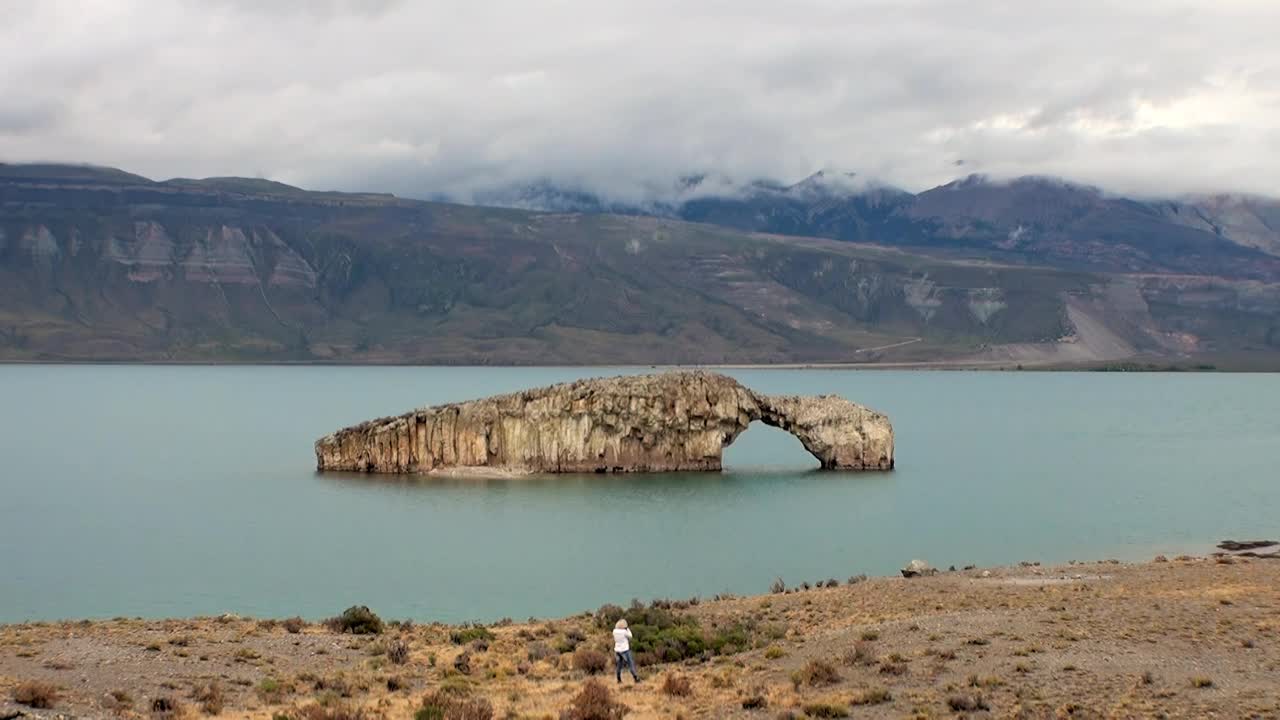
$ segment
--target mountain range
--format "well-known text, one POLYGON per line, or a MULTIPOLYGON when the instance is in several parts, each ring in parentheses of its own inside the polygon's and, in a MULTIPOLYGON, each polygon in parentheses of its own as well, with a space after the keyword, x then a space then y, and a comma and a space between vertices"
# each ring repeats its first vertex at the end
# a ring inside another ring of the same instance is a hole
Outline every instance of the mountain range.
POLYGON ((735 184, 707 174, 680 178, 671 192, 636 202, 547 181, 508 187, 469 197, 485 206, 411 200, 375 193, 313 192, 262 179, 216 178, 155 181, 117 169, 77 165, 0 165, 0 359, 22 361, 206 361, 404 363, 846 363, 1075 364, 1137 359, 1280 358, 1280 201, 1232 194, 1157 200, 1128 198, 1057 179, 1032 177, 998 182, 975 175, 917 194, 845 174, 819 173, 793 185, 764 181, 735 184))
POLYGON ((1135 199, 1104 192, 1099 188, 1054 178, 1030 176, 999 181, 975 174, 916 194, 851 173, 823 170, 790 185, 766 179, 740 183, 724 177, 699 174, 684 176, 667 186, 650 187, 642 199, 616 199, 606 192, 544 180, 506 185, 470 194, 471 204, 542 211, 644 215, 715 224, 746 231, 914 246, 962 247, 1021 254, 1046 260, 1123 271, 1144 269, 1206 271, 1265 278, 1276 271, 1270 259, 1280 257, 1280 199, 1234 194, 1135 199), (1242 248, 1270 255, 1254 268, 1259 256, 1242 248))

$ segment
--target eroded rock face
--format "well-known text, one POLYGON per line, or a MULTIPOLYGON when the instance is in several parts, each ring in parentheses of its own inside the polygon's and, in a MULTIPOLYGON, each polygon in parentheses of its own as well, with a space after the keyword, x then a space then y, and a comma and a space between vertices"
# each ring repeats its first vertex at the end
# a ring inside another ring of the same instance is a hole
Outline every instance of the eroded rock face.
POLYGON ((320 439, 315 446, 318 469, 389 473, 419 473, 487 469, 497 472, 653 472, 721 469, 722 450, 756 419, 792 432, 827 469, 891 469, 893 465, 893 434, 887 417, 834 396, 807 397, 758 395, 728 376, 700 371, 585 380, 461 403, 436 406, 352 426, 320 439))

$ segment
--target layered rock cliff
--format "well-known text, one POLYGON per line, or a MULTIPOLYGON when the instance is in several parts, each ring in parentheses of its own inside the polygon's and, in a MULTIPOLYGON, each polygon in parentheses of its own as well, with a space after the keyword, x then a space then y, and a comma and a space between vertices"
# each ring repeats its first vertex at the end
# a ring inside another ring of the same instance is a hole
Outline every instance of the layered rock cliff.
POLYGON ((318 469, 384 473, 422 473, 484 468, 504 472, 639 472, 720 470, 723 450, 756 419, 794 434, 826 469, 885 470, 893 468, 893 433, 888 417, 835 396, 805 397, 759 395, 727 376, 705 372, 678 372, 580 381, 460 403, 436 406, 360 424, 321 438, 315 445, 318 469))

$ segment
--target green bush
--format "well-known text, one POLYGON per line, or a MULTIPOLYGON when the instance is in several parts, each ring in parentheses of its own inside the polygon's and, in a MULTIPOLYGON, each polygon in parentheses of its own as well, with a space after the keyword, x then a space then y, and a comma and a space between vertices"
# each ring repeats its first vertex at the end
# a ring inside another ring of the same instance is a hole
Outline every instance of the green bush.
POLYGON ((336 632, 350 633, 359 635, 368 634, 380 634, 384 628, 382 620, 366 606, 353 606, 345 610, 340 616, 326 620, 326 625, 336 632))
POLYGON ((691 619, 687 623, 663 628, 640 626, 633 626, 632 647, 642 664, 674 662, 701 656, 709 650, 706 636, 696 622, 691 619))
POLYGON ((463 645, 478 640, 488 642, 494 639, 493 633, 483 626, 475 625, 460 628, 451 632, 450 635, 451 642, 457 645, 463 645))
MULTIPOLYGON (((751 622, 710 630, 703 629, 695 618, 670 610, 677 605, 666 601, 658 601, 647 607, 637 601, 625 610, 617 605, 605 604, 595 614, 596 625, 602 629, 612 629, 619 619, 625 619, 633 633, 631 645, 637 661, 641 665, 676 662, 693 658, 739 653, 754 647, 758 628, 751 622)), ((577 646, 564 643, 559 648, 563 653, 577 646)))
POLYGON ((717 630, 710 640, 709 645, 713 652, 717 654, 732 654, 745 651, 751 648, 752 644, 751 632, 745 625, 736 624, 731 627, 717 630))

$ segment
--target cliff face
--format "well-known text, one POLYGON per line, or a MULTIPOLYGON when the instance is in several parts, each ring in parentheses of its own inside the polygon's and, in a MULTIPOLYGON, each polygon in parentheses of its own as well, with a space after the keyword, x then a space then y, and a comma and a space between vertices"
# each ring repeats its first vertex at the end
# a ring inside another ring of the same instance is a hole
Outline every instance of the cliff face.
POLYGON ((816 398, 758 395, 727 376, 702 371, 586 380, 462 403, 437 406, 353 426, 320 439, 315 446, 318 469, 387 473, 420 473, 479 468, 508 472, 640 472, 720 470, 723 451, 754 419, 780 427, 797 436, 826 469, 887 470, 893 467, 893 433, 887 417, 837 397, 825 396, 816 398))

